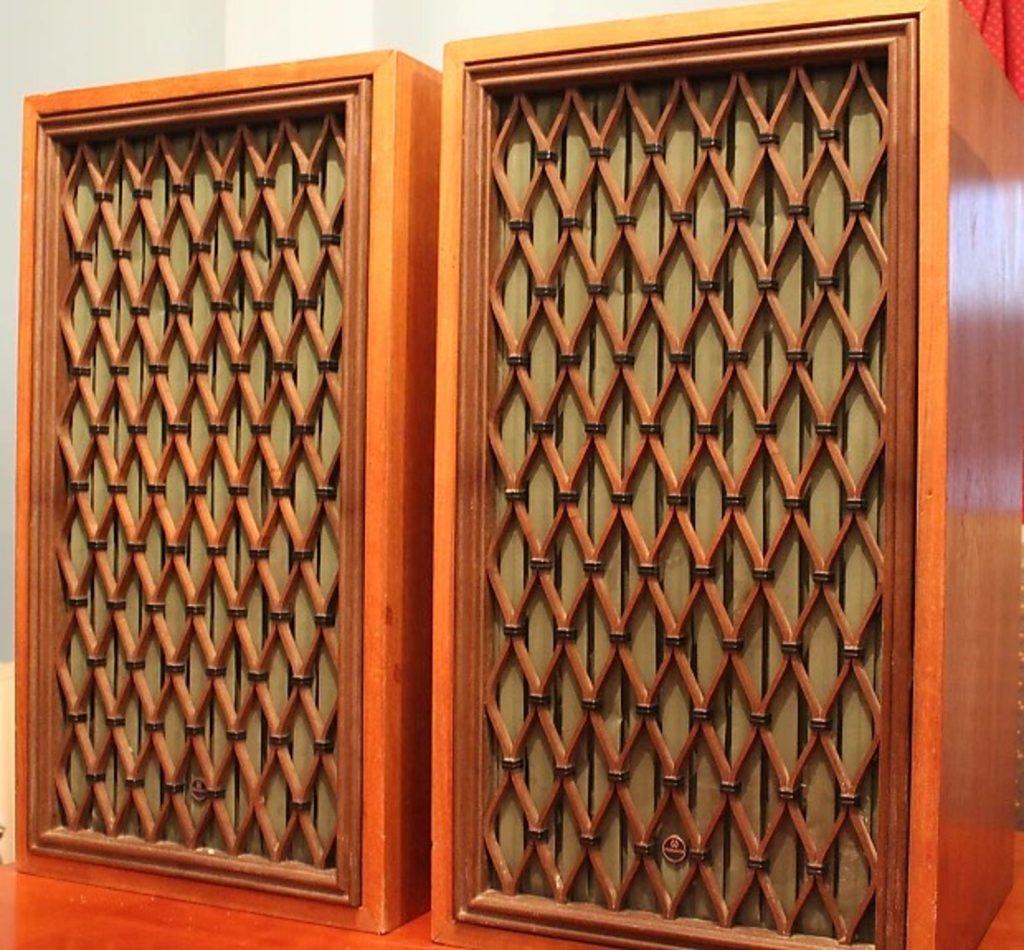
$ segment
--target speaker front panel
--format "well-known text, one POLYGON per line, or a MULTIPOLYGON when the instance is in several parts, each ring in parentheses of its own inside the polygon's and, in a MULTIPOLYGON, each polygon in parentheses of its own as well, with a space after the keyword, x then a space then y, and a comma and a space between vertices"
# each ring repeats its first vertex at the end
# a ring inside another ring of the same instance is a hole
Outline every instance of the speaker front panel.
POLYGON ((468 860, 475 873, 457 880, 458 919, 616 940, 761 942, 798 936, 823 943, 875 943, 886 871, 902 860, 889 823, 906 806, 885 768, 906 752, 906 735, 890 737, 888 692, 908 689, 889 673, 909 639, 897 609, 910 595, 895 586, 894 527, 913 513, 888 503, 898 476, 890 461, 909 430, 895 429, 891 395, 913 361, 893 284, 897 251, 912 233, 892 201, 905 163, 893 131, 908 107, 893 69, 892 39, 859 47, 809 42, 798 50, 733 53, 730 66, 709 55, 621 53, 603 73, 580 57, 483 67, 467 84, 464 168, 483 168, 465 187, 456 550, 455 867, 468 860))

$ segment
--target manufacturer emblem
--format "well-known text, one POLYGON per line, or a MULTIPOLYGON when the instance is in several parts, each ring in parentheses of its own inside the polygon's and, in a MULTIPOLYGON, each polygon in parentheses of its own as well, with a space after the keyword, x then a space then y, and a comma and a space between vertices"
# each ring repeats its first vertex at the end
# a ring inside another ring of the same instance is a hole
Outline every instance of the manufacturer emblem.
POLYGON ((671 864, 676 865, 681 864, 686 861, 689 853, 689 849, 685 840, 679 834, 672 834, 665 838, 662 844, 662 854, 665 860, 671 864))

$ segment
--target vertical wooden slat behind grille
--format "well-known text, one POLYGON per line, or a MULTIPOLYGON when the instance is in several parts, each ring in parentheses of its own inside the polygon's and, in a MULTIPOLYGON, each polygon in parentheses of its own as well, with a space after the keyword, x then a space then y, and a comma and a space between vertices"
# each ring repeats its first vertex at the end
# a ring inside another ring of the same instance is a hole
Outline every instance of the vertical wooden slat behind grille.
POLYGON ((57 672, 66 722, 56 786, 61 824, 72 832, 89 832, 310 868, 330 887, 338 868, 339 765, 335 748, 339 697, 339 638, 356 635, 337 626, 341 592, 339 476, 343 430, 342 310, 346 284, 346 113, 277 122, 62 144, 63 269, 59 289, 68 382, 58 438, 68 495, 57 552, 68 607, 57 672))
POLYGON ((495 649, 484 690, 495 764, 484 833, 492 885, 503 892, 826 937, 846 942, 873 940, 879 699, 886 262, 884 159, 887 143, 884 65, 858 60, 840 64, 513 94, 495 99, 491 167, 497 229, 489 284, 498 373, 489 413, 496 509, 488 558, 495 649))

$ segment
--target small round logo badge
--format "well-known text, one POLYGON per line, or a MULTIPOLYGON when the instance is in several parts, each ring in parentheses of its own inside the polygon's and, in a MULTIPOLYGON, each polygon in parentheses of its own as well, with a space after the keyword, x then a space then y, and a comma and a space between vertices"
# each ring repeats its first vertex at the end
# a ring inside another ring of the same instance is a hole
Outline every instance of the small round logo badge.
POLYGON ((662 854, 665 860, 671 864, 676 865, 681 864, 686 861, 689 851, 686 841, 679 834, 673 834, 666 837, 662 844, 662 854))

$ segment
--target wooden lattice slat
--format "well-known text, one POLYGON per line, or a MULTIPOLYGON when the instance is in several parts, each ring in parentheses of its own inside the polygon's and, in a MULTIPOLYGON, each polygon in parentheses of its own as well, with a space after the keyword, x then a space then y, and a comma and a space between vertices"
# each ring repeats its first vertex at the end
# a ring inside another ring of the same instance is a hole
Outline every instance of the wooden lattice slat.
POLYGON ((338 700, 339 502, 342 306, 344 289, 345 115, 339 111, 319 118, 63 146, 61 201, 67 263, 58 293, 69 384, 57 437, 69 492, 58 554, 67 607, 58 673, 66 724, 56 791, 66 827, 122 835, 331 870, 336 866, 338 767, 335 751, 338 700))
POLYGON ((483 832, 491 884, 500 891, 651 913, 861 942, 874 934, 880 651, 887 271, 885 183, 888 114, 885 64, 859 58, 842 64, 535 92, 496 97, 489 160, 496 229, 488 293, 497 363, 488 427, 496 505, 486 561, 495 634, 483 695, 494 759, 483 832))

